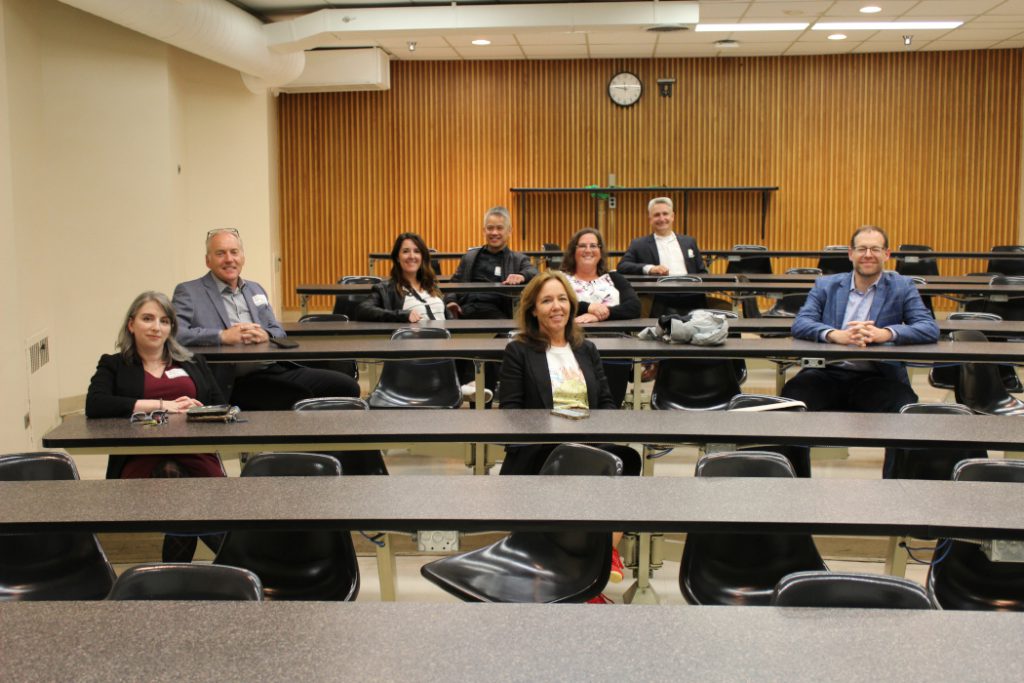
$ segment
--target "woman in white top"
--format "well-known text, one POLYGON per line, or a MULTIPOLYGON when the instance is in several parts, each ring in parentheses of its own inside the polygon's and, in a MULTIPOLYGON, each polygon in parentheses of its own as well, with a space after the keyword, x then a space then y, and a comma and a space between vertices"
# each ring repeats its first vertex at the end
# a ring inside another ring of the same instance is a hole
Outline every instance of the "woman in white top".
POLYGON ((391 251, 392 270, 390 280, 374 285, 369 297, 361 303, 356 313, 357 320, 378 322, 382 321, 415 323, 424 320, 444 320, 448 315, 436 283, 436 277, 430 264, 429 251, 422 238, 415 233, 407 232, 398 236, 391 251))
MULTIPOLYGON (((561 266, 574 290, 579 301, 579 310, 575 322, 583 324, 609 320, 622 320, 639 318, 641 314, 641 303, 629 281, 620 273, 607 271, 603 238, 598 230, 588 227, 580 230, 573 235, 562 258, 561 266)), ((617 406, 621 405, 624 399, 628 382, 632 372, 632 364, 628 361, 604 362, 604 369, 613 399, 617 406)))

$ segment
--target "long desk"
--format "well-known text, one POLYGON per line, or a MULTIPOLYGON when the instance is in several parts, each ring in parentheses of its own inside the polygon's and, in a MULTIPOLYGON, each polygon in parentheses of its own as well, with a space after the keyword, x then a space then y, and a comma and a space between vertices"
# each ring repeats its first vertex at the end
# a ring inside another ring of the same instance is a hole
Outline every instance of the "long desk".
POLYGON ((367 603, 45 602, 0 604, 0 643, 6 679, 11 682, 51 680, 100 681, 131 680, 162 681, 423 681, 646 681, 663 679, 668 671, 684 679, 707 681, 766 680, 806 681, 951 680, 1018 680, 1024 677, 1024 655, 1018 647, 995 647, 1024 628, 1024 614, 898 610, 782 609, 750 607, 675 607, 599 610, 583 605, 378 604, 367 603))
MULTIPOLYGON (((397 329, 406 327, 443 328, 454 334, 495 334, 504 333, 517 329, 517 321, 510 319, 472 320, 460 319, 441 321, 422 320, 417 324, 389 322, 323 322, 283 323, 282 326, 289 337, 330 337, 391 335, 397 329)), ((941 333, 946 334, 958 330, 974 330, 984 332, 989 339, 1024 338, 1024 321, 998 321, 948 320, 937 320, 941 333)), ((730 331, 742 333, 789 333, 793 318, 766 317, 762 318, 737 318, 728 320, 730 331)), ((586 333, 603 333, 608 332, 632 334, 658 323, 656 318, 639 318, 627 320, 610 320, 582 325, 586 333)))

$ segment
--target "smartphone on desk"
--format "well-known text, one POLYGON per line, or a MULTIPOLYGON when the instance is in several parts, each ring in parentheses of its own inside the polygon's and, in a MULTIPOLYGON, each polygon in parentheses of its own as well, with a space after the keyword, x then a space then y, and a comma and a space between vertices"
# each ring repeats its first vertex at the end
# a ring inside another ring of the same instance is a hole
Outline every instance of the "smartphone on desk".
POLYGON ((589 417, 589 410, 584 408, 575 408, 559 407, 551 410, 551 414, 568 419, 579 420, 589 417))
POLYGON ((287 337, 269 337, 269 342, 277 347, 285 349, 292 349, 298 347, 299 343, 288 339, 287 337))

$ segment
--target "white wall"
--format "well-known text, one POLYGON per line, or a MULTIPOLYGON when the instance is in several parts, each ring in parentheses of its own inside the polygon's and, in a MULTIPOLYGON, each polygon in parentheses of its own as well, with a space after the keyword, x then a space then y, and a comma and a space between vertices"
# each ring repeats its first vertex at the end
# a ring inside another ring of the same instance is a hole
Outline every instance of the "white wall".
MULTIPOLYGON (((0 81, 0 114, 6 106, 9 135, 0 121, 0 250, 2 302, 5 321, 15 331, 0 350, 5 358, 24 357, 23 338, 45 329, 51 336, 52 378, 42 383, 32 378, 33 409, 41 401, 56 421, 57 399, 83 396, 99 354, 111 352, 118 327, 131 299, 143 289, 171 291, 177 282, 203 275, 203 239, 208 228, 230 225, 242 230, 247 250, 246 276, 273 287, 271 243, 276 240, 277 215, 271 217, 272 159, 268 134, 273 104, 269 96, 253 95, 244 87, 238 73, 51 0, 2 0, 4 42, 0 57, 7 83, 0 81)), ((4 391, 0 402, 4 426, 0 452, 20 447, 6 421, 26 413, 24 392, 4 391)), ((34 424, 31 436, 38 438, 51 424, 34 424)), ((4 363, 4 379, 17 372, 4 363)))

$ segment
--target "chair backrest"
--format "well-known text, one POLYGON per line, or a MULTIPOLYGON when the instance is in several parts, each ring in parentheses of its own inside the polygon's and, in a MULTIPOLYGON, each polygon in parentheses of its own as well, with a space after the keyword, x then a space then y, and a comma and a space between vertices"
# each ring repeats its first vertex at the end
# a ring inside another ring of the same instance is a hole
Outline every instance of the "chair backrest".
POLYGON ((664 410, 724 410, 731 399, 741 392, 738 364, 730 359, 673 359, 660 361, 651 397, 652 408, 664 410))
POLYGON ((885 575, 848 572, 809 571, 790 574, 779 581, 771 598, 771 605, 782 607, 823 607, 901 609, 935 609, 924 587, 909 579, 885 575))
MULTIPOLYGON (((960 372, 955 389, 956 401, 967 406, 974 412, 989 415, 1024 415, 1024 403, 1012 395, 1007 391, 998 365, 990 363, 966 362, 960 365, 960 372)), ((982 332, 974 330, 956 330, 950 336, 954 342, 984 342, 988 339, 982 332)))
POLYGON ((356 397, 313 397, 315 398, 304 399, 295 403, 291 409, 297 411, 342 410, 370 410, 369 406, 363 399, 356 397))
POLYGON ((540 471, 540 475, 621 476, 623 466, 620 458, 602 449, 587 445, 574 443, 564 443, 558 445, 549 455, 540 471))
POLYGON ((824 247, 823 251, 828 252, 835 252, 835 255, 823 255, 819 258, 818 267, 823 274, 833 274, 852 271, 852 263, 849 259, 848 254, 848 245, 829 245, 824 247))
MULTIPOLYGON (((826 569, 810 534, 717 533, 688 533, 680 567, 679 583, 684 599, 695 604, 767 605, 780 578, 794 572, 826 569)), ((780 454, 764 451, 735 451, 706 454, 696 464, 696 477, 788 478, 796 476, 790 462, 780 454)))
POLYGON ((974 459, 961 461, 954 469, 952 477, 955 481, 991 482, 1016 483, 1024 483, 1024 461, 1007 459, 999 460, 986 459, 974 459))
POLYGON ((300 323, 331 322, 349 322, 350 320, 348 315, 337 313, 333 313, 329 314, 311 314, 302 316, 298 321, 300 323))
MULTIPOLYGON (((361 302, 370 296, 367 294, 345 294, 336 296, 334 308, 332 313, 346 315, 350 319, 354 319, 356 310, 361 302)), ((344 276, 338 280, 338 284, 376 284, 383 281, 381 277, 375 276, 344 276)))
MULTIPOLYGON (((959 448, 906 448, 886 447, 883 468, 883 477, 889 479, 915 479, 948 481, 958 463, 962 460, 976 458, 987 458, 987 451, 981 449, 959 448)), ((965 405, 944 403, 915 403, 902 406, 900 414, 973 415, 973 411, 965 405)))
POLYGON ((153 563, 131 567, 118 577, 107 599, 112 600, 146 600, 263 601, 263 589, 259 578, 252 572, 242 568, 223 565, 214 565, 179 563, 153 563))
POLYGON ((997 314, 977 311, 972 312, 966 311, 958 311, 948 314, 947 320, 956 321, 954 320, 973 321, 988 321, 997 322, 1002 321, 1002 317, 997 314))
MULTIPOLYGON (((97 600, 105 597, 114 581, 114 572, 94 534, 78 532, 64 533, 0 534, 0 601, 37 600, 97 600)), ((0 482, 75 481, 79 479, 76 467, 71 457, 62 453, 44 452, 28 452, 0 456, 0 482)))
MULTIPOLYGON (((255 573, 261 580, 265 597, 270 600, 313 600, 350 601, 355 599, 359 590, 359 571, 351 536, 347 531, 327 530, 265 531, 229 531, 215 559, 214 564, 242 567, 255 573)), ((313 453, 277 453, 259 453, 251 458, 241 473, 242 477, 267 476, 340 476, 341 468, 337 460, 329 455, 313 453)))
POLYGON ((695 477, 796 477, 792 467, 787 459, 777 453, 766 451, 726 451, 706 454, 698 460, 695 470, 695 477))
MULTIPOLYGON (((802 402, 775 395, 747 394, 739 394, 730 401, 726 410, 748 410, 768 406, 774 411, 795 412, 806 412, 806 405, 802 402)), ((775 444, 754 446, 738 449, 745 452, 756 451, 765 451, 778 454, 786 458, 797 477, 806 478, 811 477, 810 446, 791 444, 781 445, 775 444)))
POLYGON ((991 252, 1020 254, 1020 258, 1008 258, 990 259, 988 263, 988 272, 1006 275, 1024 275, 1024 246, 1018 245, 1001 245, 992 247, 991 252))
POLYGON ((784 274, 809 275, 822 275, 823 273, 821 269, 816 267, 794 267, 786 270, 784 274))
MULTIPOLYGON (((324 453, 337 459, 341 466, 342 474, 347 476, 356 475, 387 475, 388 471, 380 450, 344 450, 342 451, 325 451, 324 453)), ((293 406, 294 411, 326 411, 349 410, 365 411, 371 409, 365 400, 355 397, 315 397, 296 402, 293 406)))
POLYGON ((702 282, 702 278, 695 275, 670 275, 657 278, 657 282, 702 282))
POLYGON ((775 395, 753 394, 742 393, 735 396, 728 403, 726 410, 735 410, 748 409, 756 407, 776 405, 781 407, 771 409, 789 412, 806 412, 806 406, 801 402, 775 395))
POLYGON ((763 252, 767 251, 767 247, 760 245, 747 245, 737 244, 733 246, 733 251, 738 251, 751 252, 750 256, 746 254, 741 255, 736 259, 730 258, 726 269, 726 273, 766 274, 771 274, 773 271, 770 257, 756 254, 759 252, 763 252))
POLYGON ((543 243, 542 246, 543 250, 550 252, 558 252, 556 253, 551 253, 545 256, 548 269, 556 270, 560 268, 563 258, 563 251, 561 246, 556 243, 543 243))
MULTIPOLYGON (((896 272, 903 275, 912 276, 936 276, 940 274, 938 268, 937 260, 933 257, 921 256, 915 255, 910 257, 904 256, 896 256, 896 272)), ((898 251, 934 251, 930 246, 926 245, 903 244, 898 247, 898 251)))
MULTIPOLYGON (((445 359, 434 359, 417 361, 387 361, 383 363, 379 383, 367 399, 371 408, 456 408, 462 404, 462 396, 454 361, 445 359)), ((450 339, 448 331, 442 328, 400 328, 393 333, 391 340, 428 339, 450 339)))

